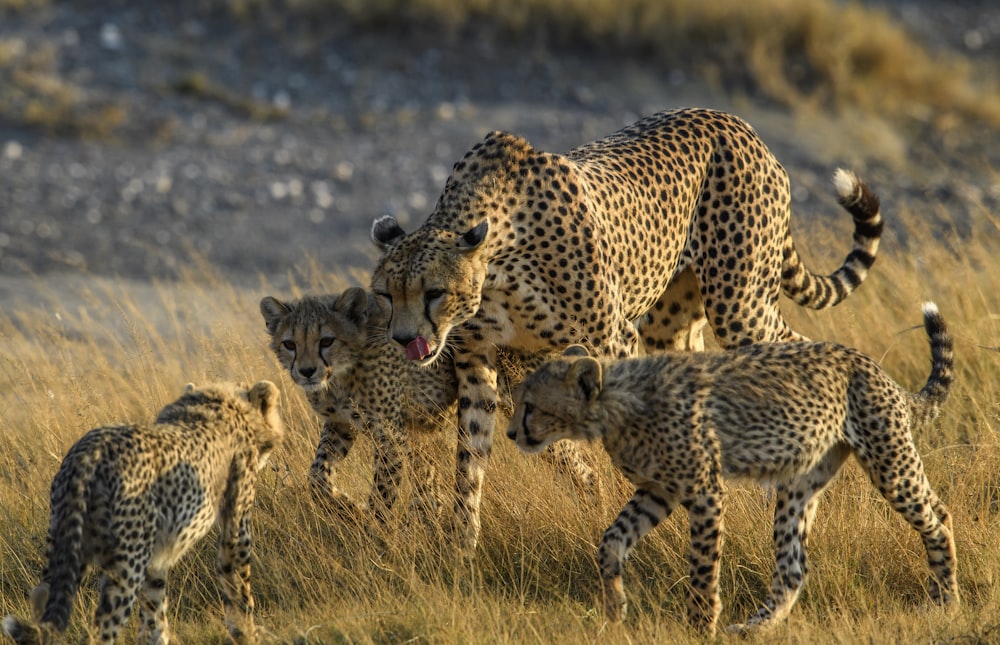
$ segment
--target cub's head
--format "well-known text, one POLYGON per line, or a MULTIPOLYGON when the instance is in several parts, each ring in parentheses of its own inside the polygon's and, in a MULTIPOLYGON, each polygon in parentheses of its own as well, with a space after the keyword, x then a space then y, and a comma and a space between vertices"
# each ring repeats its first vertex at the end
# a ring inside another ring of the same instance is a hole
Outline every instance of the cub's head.
POLYGON ((235 433, 250 427, 253 443, 257 450, 257 468, 263 467, 269 455, 283 441, 285 430, 280 413, 280 392, 275 384, 270 381, 262 380, 249 387, 245 385, 226 382, 212 383, 200 386, 190 383, 185 386, 183 394, 179 399, 163 408, 157 418, 157 423, 168 423, 186 426, 197 430, 207 425, 228 424, 228 431, 235 433))
POLYGON ((507 435, 524 453, 538 453, 555 441, 565 439, 586 439, 595 437, 587 422, 594 407, 600 405, 597 400, 603 388, 602 367, 597 360, 589 356, 586 349, 579 345, 573 345, 565 350, 563 357, 546 362, 526 378, 514 393, 515 410, 508 427, 507 435))
POLYGON ((406 234, 394 218, 389 215, 375 220, 370 236, 383 253, 373 274, 372 290, 391 311, 389 337, 404 347, 408 358, 428 364, 440 355, 451 331, 475 316, 479 309, 490 260, 495 248, 511 239, 502 224, 511 220, 511 212, 528 199, 523 173, 537 154, 526 139, 508 133, 493 132, 475 146, 456 164, 432 213, 425 224, 415 232, 406 234))
POLYGON ((328 387, 330 380, 340 378, 358 364, 361 353, 367 344, 370 325, 386 322, 365 290, 354 287, 339 295, 309 296, 293 301, 283 302, 267 295, 260 302, 260 308, 270 339, 270 346, 283 367, 288 370, 292 380, 307 391, 328 387))

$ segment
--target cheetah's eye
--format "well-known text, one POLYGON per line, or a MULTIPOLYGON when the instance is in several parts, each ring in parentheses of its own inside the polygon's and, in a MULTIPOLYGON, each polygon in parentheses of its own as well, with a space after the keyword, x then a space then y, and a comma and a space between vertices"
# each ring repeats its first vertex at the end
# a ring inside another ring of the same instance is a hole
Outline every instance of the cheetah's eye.
POLYGON ((425 303, 429 304, 430 303, 444 296, 446 292, 442 289, 428 289, 424 295, 425 303))
POLYGON ((335 338, 327 336, 322 338, 319 343, 320 348, 323 349, 329 348, 335 342, 335 338))
POLYGON ((284 340, 282 346, 287 350, 293 352, 296 350, 296 345, 294 341, 288 340, 284 340))
POLYGON ((375 292, 376 297, 385 300, 391 307, 392 301, 392 297, 389 293, 378 291, 380 292, 375 292))

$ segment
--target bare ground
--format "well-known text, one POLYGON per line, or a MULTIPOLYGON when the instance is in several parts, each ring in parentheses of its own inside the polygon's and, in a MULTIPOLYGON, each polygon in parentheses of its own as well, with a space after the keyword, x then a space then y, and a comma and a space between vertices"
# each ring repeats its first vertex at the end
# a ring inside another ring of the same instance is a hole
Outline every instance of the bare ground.
MULTIPOLYGON (((108 134, 60 133, 0 119, 0 303, 13 308, 36 295, 39 277, 50 288, 72 292, 79 277, 120 277, 139 282, 172 278, 193 253, 204 257, 230 280, 253 285, 262 275, 276 281, 314 261, 331 272, 370 268, 375 256, 367 235, 372 217, 391 212, 412 228, 429 212, 454 162, 489 130, 506 129, 527 136, 539 148, 561 151, 598 137, 650 112, 685 105, 710 106, 738 113, 755 126, 789 170, 794 191, 794 225, 808 250, 808 232, 824 226, 848 236, 850 228, 832 199, 829 177, 836 166, 853 167, 881 193, 889 226, 882 252, 907 249, 907 228, 892 214, 905 208, 927 216, 908 225, 949 228, 986 243, 1000 239, 995 213, 1000 199, 1000 138, 995 130, 963 123, 942 131, 851 112, 833 115, 813 110, 790 111, 747 94, 736 95, 664 64, 466 36, 441 39, 399 30, 365 33, 333 28, 317 32, 292 23, 278 34, 155 2, 57 2, 44 12, 5 18, 0 28, 0 42, 50 53, 55 78, 76 91, 77 112, 115 121, 108 134)), ((1000 60, 1000 10, 981 2, 888 4, 888 10, 937 48, 961 49, 979 61, 1000 60)))

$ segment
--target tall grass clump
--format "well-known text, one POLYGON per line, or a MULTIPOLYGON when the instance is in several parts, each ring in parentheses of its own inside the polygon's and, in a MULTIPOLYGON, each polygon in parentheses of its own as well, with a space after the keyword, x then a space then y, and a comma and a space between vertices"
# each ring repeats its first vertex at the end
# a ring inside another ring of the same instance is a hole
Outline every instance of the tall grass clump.
MULTIPOLYGON (((542 460, 519 454, 498 430, 484 490, 482 540, 473 560, 457 557, 448 533, 455 438, 450 424, 418 445, 437 468, 442 511, 439 524, 412 521, 406 489, 386 528, 363 526, 327 514, 310 500, 305 479, 318 436, 318 424, 301 393, 271 357, 257 306, 262 295, 297 296, 303 292, 338 291, 364 277, 347 269, 332 275, 313 265, 275 285, 263 278, 257 287, 235 286, 200 264, 178 281, 146 285, 82 275, 57 288, 43 279, 31 284, 32 294, 0 313, 0 429, 0 612, 27 613, 27 594, 41 572, 50 483, 67 448, 88 429, 102 424, 149 419, 189 381, 271 379, 280 385, 289 437, 262 476, 252 522, 255 545, 253 581, 261 623, 282 642, 317 643, 705 642, 685 625, 687 518, 680 510, 637 545, 624 573, 631 610, 624 624, 608 625, 600 612, 596 543, 632 491, 596 444, 584 449, 599 474, 600 491, 578 494, 568 479, 542 460)), ((921 388, 929 371, 929 350, 921 327, 920 303, 931 299, 938 304, 955 338, 956 384, 939 420, 914 432, 931 481, 953 513, 963 605, 954 615, 926 607, 926 562, 919 539, 879 496, 858 467, 851 463, 823 499, 811 542, 811 576, 789 620, 769 634, 748 636, 747 643, 990 642, 1000 636, 1000 595, 996 579, 1000 548, 1000 313, 995 295, 1000 287, 1000 263, 988 243, 927 236, 904 252, 885 240, 875 269, 860 290, 834 311, 807 312, 786 301, 782 307, 792 325, 807 335, 854 345, 877 359, 905 388, 921 388)), ((762 599, 770 582, 772 498, 756 485, 729 486, 721 579, 722 625, 744 621, 762 599)), ((171 621, 183 642, 222 642, 225 632, 214 570, 214 542, 209 538, 170 573, 171 621)), ((363 500, 371 483, 371 444, 362 437, 338 471, 341 487, 363 500)), ((814 232, 797 234, 815 268, 837 266, 842 243, 814 232)), ((71 637, 79 637, 96 600, 95 580, 89 579, 76 605, 71 637)))

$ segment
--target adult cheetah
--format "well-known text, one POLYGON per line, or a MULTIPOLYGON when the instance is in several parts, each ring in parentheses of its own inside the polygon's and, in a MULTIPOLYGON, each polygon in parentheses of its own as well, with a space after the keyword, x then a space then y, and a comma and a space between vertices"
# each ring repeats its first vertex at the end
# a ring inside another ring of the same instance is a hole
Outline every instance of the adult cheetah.
MULTIPOLYGON (((419 229, 407 235, 391 216, 374 221, 371 237, 383 252, 371 279, 372 290, 392 309, 388 335, 406 348, 407 357, 425 364, 435 361, 452 339, 459 391, 460 460, 467 466, 457 511, 466 518, 465 547, 476 545, 481 486, 492 443, 496 405, 496 346, 528 354, 558 351, 577 341, 602 355, 624 357, 638 353, 635 322, 652 310, 651 336, 666 326, 677 297, 668 287, 679 281, 696 281, 712 329, 724 348, 759 342, 802 339, 785 323, 778 308, 779 291, 803 305, 821 309, 842 302, 864 279, 875 258, 882 227, 878 198, 850 172, 838 171, 834 180, 841 203, 854 217, 854 247, 840 268, 829 276, 817 276, 802 265, 789 230, 790 194, 787 174, 752 128, 738 117, 707 109, 683 109, 652 115, 609 136, 559 155, 534 149, 524 138, 504 132, 490 133, 455 165, 433 212, 419 229)), ((673 331, 652 345, 664 346, 673 331)))
POLYGON ((688 510, 691 531, 689 617, 692 624, 713 633, 720 608, 717 582, 722 533, 724 477, 748 478, 777 486, 773 536, 777 557, 770 592, 754 616, 731 630, 740 631, 773 625, 788 615, 807 576, 806 545, 820 495, 852 453, 880 492, 921 536, 934 580, 931 595, 944 604, 959 604, 955 550, 949 513, 930 486, 910 432, 913 426, 934 417, 947 397, 953 378, 952 340, 935 305, 924 305, 924 325, 930 340, 933 369, 922 391, 913 395, 896 384, 875 361, 856 350, 831 343, 798 342, 754 345, 728 352, 676 353, 622 360, 590 358, 580 345, 569 348, 566 357, 547 363, 530 375, 515 394, 516 409, 506 433, 524 452, 536 452, 555 439, 600 439, 613 462, 636 487, 634 495, 602 537, 598 556, 607 617, 620 621, 626 610, 621 568, 633 546, 681 504, 688 510))
POLYGON ((279 414, 280 393, 273 383, 263 380, 248 389, 230 384, 187 387, 182 397, 161 410, 154 424, 108 426, 89 431, 67 453, 51 487, 51 520, 48 532, 47 564, 40 583, 30 595, 37 626, 11 615, 2 620, 5 633, 19 643, 52 642, 67 629, 73 600, 87 566, 94 563, 103 573, 94 624, 96 642, 113 643, 130 616, 138 593, 141 623, 138 643, 165 643, 169 640, 166 593, 167 571, 215 525, 219 525, 218 570, 229 634, 236 643, 257 642, 259 634, 253 619, 254 604, 250 583, 251 538, 248 525, 257 473, 285 434, 279 414))

